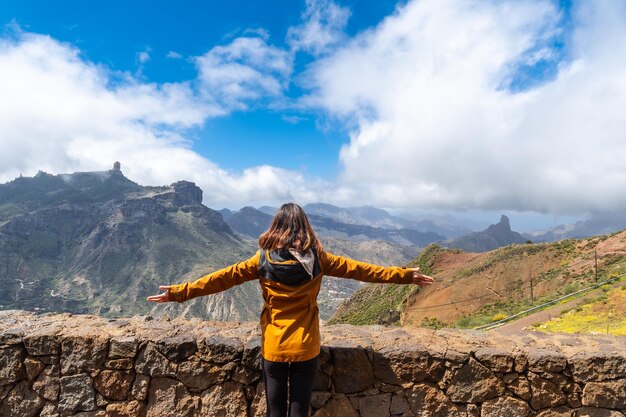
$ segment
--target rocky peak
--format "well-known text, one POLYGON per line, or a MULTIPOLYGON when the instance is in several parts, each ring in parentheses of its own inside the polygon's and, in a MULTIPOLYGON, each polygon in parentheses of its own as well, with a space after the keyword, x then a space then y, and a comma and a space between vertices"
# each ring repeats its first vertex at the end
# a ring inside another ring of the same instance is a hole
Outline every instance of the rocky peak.
POLYGON ((154 197, 160 200, 169 201, 174 205, 179 207, 189 205, 198 205, 202 203, 202 198, 203 192, 195 183, 183 180, 171 184, 170 190, 156 196, 154 197))
POLYGON ((188 205, 201 204, 202 202, 203 192, 195 183, 182 180, 172 184, 172 186, 177 196, 177 200, 183 205, 188 205))
POLYGON ((452 248, 457 248, 474 252, 483 252, 491 250, 511 244, 527 242, 519 233, 512 231, 509 219, 506 215, 501 215, 500 221, 496 224, 491 225, 485 230, 481 232, 475 232, 468 235, 446 241, 445 245, 452 248))
POLYGON ((488 230, 506 232, 510 232, 511 228, 509 218, 505 215, 501 215, 501 217, 499 223, 489 226, 488 230))

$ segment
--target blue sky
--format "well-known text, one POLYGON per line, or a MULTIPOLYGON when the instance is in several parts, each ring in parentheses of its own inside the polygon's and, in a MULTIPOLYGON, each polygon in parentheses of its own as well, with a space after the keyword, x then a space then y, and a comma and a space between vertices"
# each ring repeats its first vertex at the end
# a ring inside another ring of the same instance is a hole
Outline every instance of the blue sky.
MULTIPOLYGON (((297 25, 305 8, 304 2, 285 0, 250 0, 233 2, 195 1, 174 2, 162 0, 87 2, 77 0, 57 2, 27 1, 7 1, 0 10, 0 22, 5 25, 15 22, 24 30, 45 34, 74 45, 91 61, 105 65, 112 69, 134 73, 140 70, 140 78, 146 81, 159 83, 183 81, 193 78, 197 72, 194 64, 185 58, 201 55, 213 46, 227 43, 247 30, 261 28, 267 30, 271 44, 285 47, 285 36, 289 27, 297 25), (138 54, 148 51, 150 58, 146 64, 139 63, 138 54), (170 52, 181 54, 181 59, 167 58, 170 52)), ((254 165, 269 164, 300 171, 331 180, 338 174, 337 158, 341 145, 347 142, 347 132, 338 125, 321 127, 314 114, 302 114, 293 110, 281 111, 259 108, 209 120, 200 128, 186 133, 194 139, 193 148, 226 169, 241 170, 254 165)), ((345 32, 354 34, 377 23, 395 9, 397 1, 354 0, 341 3, 350 9, 350 19, 345 32)), ((305 54, 298 54, 295 68, 304 68, 311 58, 305 54)), ((291 85, 288 94, 299 94, 298 85, 291 85)))
POLYGON ((186 1, 81 2, 7 1, 0 10, 0 142, 0 181, 43 170, 52 173, 107 169, 119 159, 127 176, 143 184, 165 184, 186 178, 203 187, 206 204, 212 207, 275 204, 291 199, 301 203, 326 202, 344 206, 371 205, 396 210, 499 218, 500 213, 532 219, 532 225, 550 226, 556 217, 578 218, 594 213, 621 210, 626 206, 626 174, 621 156, 625 151, 626 114, 618 110, 626 105, 625 72, 626 4, 605 0, 457 0, 365 1, 306 0, 222 2, 186 1))

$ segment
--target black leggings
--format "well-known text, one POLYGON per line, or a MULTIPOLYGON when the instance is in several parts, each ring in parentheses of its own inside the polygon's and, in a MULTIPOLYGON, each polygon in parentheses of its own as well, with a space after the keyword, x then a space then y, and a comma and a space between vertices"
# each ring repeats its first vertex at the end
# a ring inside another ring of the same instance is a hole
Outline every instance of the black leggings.
POLYGON ((265 386, 267 406, 267 417, 307 417, 308 415, 313 385, 318 363, 318 356, 313 359, 301 362, 273 362, 262 358, 262 369, 265 386))

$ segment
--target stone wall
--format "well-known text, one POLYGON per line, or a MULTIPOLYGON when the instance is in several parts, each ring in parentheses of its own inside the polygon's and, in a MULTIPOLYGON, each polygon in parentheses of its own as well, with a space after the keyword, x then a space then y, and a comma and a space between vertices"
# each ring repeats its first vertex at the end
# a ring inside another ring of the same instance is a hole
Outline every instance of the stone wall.
MULTIPOLYGON (((314 417, 453 416, 600 416, 623 417, 626 410, 626 338, 521 333, 513 337, 472 331, 389 328, 378 326, 355 327, 342 325, 323 327, 324 344, 312 400, 314 417)), ((111 320, 92 316, 38 315, 16 311, 0 311, 0 416, 146 416, 150 417, 201 416, 264 416, 265 403, 260 372, 259 330, 255 323, 217 323, 198 320, 169 320, 146 317, 111 320)))

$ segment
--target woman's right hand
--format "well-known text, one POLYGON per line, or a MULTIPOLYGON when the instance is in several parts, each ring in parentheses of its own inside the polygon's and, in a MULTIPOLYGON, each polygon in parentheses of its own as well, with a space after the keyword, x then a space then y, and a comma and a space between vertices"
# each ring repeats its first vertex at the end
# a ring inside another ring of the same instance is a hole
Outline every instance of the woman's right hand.
POLYGON ((170 296, 170 289, 174 286, 170 285, 166 285, 162 286, 158 286, 160 290, 165 290, 166 292, 156 295, 146 297, 148 301, 156 302, 160 303, 165 302, 170 302, 174 301, 170 296))

